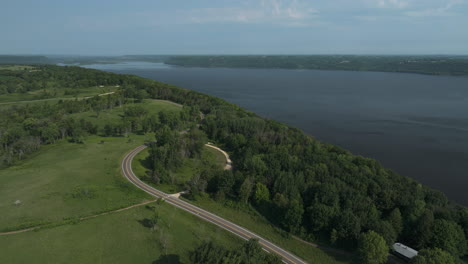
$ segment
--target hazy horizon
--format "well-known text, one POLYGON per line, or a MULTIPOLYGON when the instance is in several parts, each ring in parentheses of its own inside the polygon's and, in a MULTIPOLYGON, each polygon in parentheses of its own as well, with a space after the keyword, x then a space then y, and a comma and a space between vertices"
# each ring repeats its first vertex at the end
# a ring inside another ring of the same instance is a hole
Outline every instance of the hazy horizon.
POLYGON ((413 53, 403 54, 405 53, 397 54, 398 53, 393 54, 387 53, 389 54, 380 53, 382 54, 350 54, 352 53, 346 54, 347 53, 340 54, 322 53, 324 54, 316 53, 305 54, 285 53, 270 54, 254 53, 250 54, 246 53, 245 54, 239 53, 223 53, 225 54, 207 53, 199 54, 195 53, 165 54, 138 53, 120 54, 72 54, 74 53, 66 54, 47 54, 33 53, 29 54, 25 53, 0 53, 0 56, 47 56, 52 57, 56 56, 79 57, 113 57, 136 56, 387 56, 391 57, 406 56, 416 56, 420 57, 429 56, 437 57, 438 56, 445 57, 449 56, 462 57, 468 57, 468 53, 464 54, 448 54, 436 54, 438 53, 430 54, 422 54, 413 53))
POLYGON ((141 0, 130 2, 119 0, 108 2, 43 0, 45 1, 22 0, 5 2, 0 12, 0 33, 5 40, 0 49, 0 54, 36 54, 59 55, 115 56, 128 54, 193 55, 249 55, 256 54, 285 55, 334 55, 341 54, 364 55, 443 55, 468 54, 468 35, 463 25, 468 25, 468 0, 363 0, 351 1, 345 0, 325 1, 283 0, 238 1, 226 0, 215 1, 203 0, 194 2, 158 0, 141 0))

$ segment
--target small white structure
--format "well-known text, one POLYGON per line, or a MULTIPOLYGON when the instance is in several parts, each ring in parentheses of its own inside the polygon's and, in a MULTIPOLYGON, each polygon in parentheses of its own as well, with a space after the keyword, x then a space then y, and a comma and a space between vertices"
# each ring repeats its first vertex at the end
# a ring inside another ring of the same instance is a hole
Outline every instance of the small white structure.
POLYGON ((20 200, 16 200, 14 203, 15 206, 17 206, 21 205, 21 201, 20 200))
POLYGON ((417 256, 419 252, 403 244, 399 243, 394 243, 396 244, 393 244, 392 248, 394 252, 403 257, 409 259, 411 259, 417 256))

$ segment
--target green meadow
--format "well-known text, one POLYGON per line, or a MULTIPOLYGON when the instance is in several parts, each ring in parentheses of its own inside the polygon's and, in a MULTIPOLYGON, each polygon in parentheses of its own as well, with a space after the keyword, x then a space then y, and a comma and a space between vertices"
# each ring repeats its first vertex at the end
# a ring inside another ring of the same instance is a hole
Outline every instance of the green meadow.
MULTIPOLYGON (((7 168, 0 170, 0 209, 2 213, 0 220, 0 232, 19 230, 31 227, 40 227, 34 231, 5 235, 0 235, 0 263, 177 263, 189 263, 189 251, 207 239, 229 248, 239 245, 241 240, 230 233, 170 205, 151 203, 116 212, 115 210, 155 199, 134 186, 123 177, 120 170, 121 160, 127 152, 153 138, 152 134, 144 135, 131 134, 127 137, 111 137, 89 136, 84 139, 84 144, 77 144, 62 140, 52 145, 43 146, 40 150, 27 159, 7 168), (146 226, 146 221, 154 215, 155 210, 159 216, 155 230, 146 226)), ((206 148, 200 160, 191 159, 186 161, 186 166, 179 173, 181 179, 189 179, 200 164, 216 164, 220 167, 224 166, 220 161, 219 153, 206 148)), ((99 113, 87 112, 72 115, 100 124, 113 119, 119 119, 124 112, 121 107, 99 113)), ((162 111, 180 111, 180 106, 165 101, 147 100, 141 104, 151 113, 162 111)))
POLYGON ((236 237, 230 233, 170 205, 164 203, 156 207, 159 217, 157 227, 153 230, 145 226, 145 222, 153 213, 146 205, 115 213, 81 221, 75 224, 70 224, 41 230, 10 235, 0 236, 0 263, 78 263, 189 263, 189 252, 206 240, 230 248, 236 247, 241 243, 241 239, 236 237))

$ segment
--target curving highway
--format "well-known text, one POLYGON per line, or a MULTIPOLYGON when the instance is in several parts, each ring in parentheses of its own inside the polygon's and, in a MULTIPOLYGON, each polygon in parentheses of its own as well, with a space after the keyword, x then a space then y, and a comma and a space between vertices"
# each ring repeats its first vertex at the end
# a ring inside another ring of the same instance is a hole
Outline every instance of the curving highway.
POLYGON ((125 177, 136 186, 151 195, 157 198, 163 198, 168 203, 188 212, 216 225, 246 240, 253 238, 258 239, 259 244, 267 251, 279 255, 282 259, 284 263, 293 264, 305 264, 307 263, 294 255, 277 246, 269 241, 231 222, 193 205, 189 203, 169 195, 154 188, 143 182, 133 173, 131 164, 134 157, 147 146, 142 145, 129 152, 124 158, 121 165, 122 172, 125 177))

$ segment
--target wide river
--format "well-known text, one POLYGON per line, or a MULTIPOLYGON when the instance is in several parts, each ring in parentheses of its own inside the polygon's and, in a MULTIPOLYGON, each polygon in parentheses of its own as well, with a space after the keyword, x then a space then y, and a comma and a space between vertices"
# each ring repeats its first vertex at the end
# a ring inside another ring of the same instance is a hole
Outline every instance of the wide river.
POLYGON ((130 62, 115 64, 99 64, 84 66, 92 68, 119 73, 132 74, 176 85, 219 97, 241 106, 262 116, 283 122, 302 129, 307 133, 322 141, 338 145, 360 155, 377 159, 385 166, 405 176, 411 177, 429 186, 443 191, 451 199, 468 206, 468 78, 431 76, 412 74, 367 72, 305 70, 263 69, 190 68, 170 66, 160 63, 130 62))

